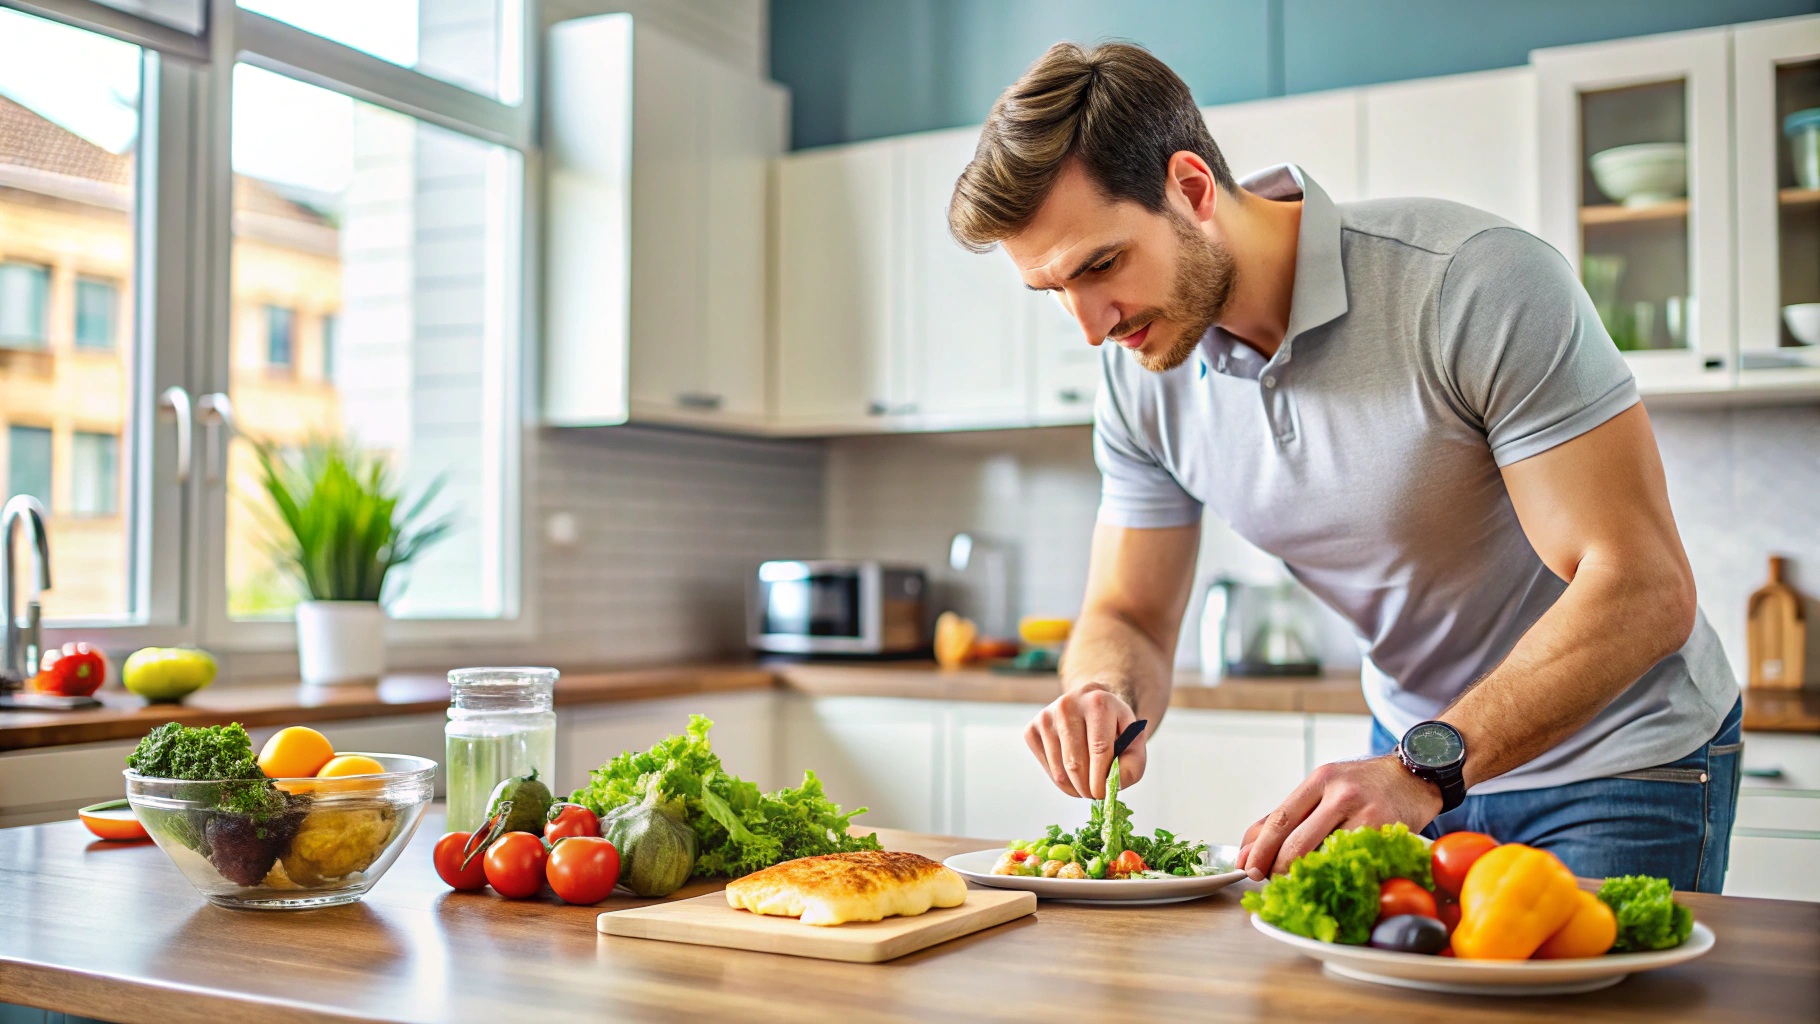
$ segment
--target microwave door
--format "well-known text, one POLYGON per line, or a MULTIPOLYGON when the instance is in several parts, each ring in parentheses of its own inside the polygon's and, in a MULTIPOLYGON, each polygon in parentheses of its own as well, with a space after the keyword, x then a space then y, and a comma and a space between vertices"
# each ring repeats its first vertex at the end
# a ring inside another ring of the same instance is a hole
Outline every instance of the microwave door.
POLYGON ((854 652, 868 650, 862 612, 862 579, 851 572, 830 574, 806 574, 793 578, 761 581, 759 585, 759 630, 767 649, 797 652, 830 651, 854 652))

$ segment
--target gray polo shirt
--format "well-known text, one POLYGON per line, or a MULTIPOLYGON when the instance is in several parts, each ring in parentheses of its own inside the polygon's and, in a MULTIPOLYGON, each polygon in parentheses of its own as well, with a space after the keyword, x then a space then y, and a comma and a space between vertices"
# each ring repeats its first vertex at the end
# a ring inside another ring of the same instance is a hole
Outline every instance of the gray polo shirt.
MULTIPOLYGON (((1499 469, 1579 436, 1640 401, 1632 377, 1565 259, 1539 239, 1490 214, 1444 200, 1392 199, 1337 205, 1295 166, 1283 164, 1240 183, 1267 199, 1303 199, 1291 312, 1284 343, 1270 360, 1215 326, 1186 363, 1160 375, 1143 369, 1119 346, 1103 346, 1105 381, 1095 411, 1095 452, 1104 482, 1099 521, 1123 527, 1160 528, 1198 523, 1205 505, 1258 547, 1282 559, 1299 581, 1353 624, 1365 652, 1364 693, 1374 716, 1395 735, 1430 717, 1495 666, 1566 588, 1533 551, 1515 513, 1499 469)), ((1484 794, 1550 786, 1655 766, 1687 755, 1711 738, 1739 692, 1716 635, 1702 614, 1684 648, 1655 665, 1580 731, 1530 763, 1473 789, 1484 794)))

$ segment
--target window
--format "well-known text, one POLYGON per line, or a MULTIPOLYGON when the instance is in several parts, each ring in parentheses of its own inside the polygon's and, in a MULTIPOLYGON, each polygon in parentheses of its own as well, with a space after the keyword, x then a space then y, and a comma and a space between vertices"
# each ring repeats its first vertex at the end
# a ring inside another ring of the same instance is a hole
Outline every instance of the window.
POLYGON ((334 314, 324 314, 321 323, 322 365, 321 375, 324 381, 334 382, 336 334, 337 319, 334 314))
POLYGON ((456 529, 401 577, 388 607, 398 617, 489 617, 499 614, 503 550, 497 489, 501 396, 517 331, 502 316, 516 286, 520 160, 512 150, 259 68, 241 65, 235 71, 233 166, 238 179, 233 281, 235 306, 264 304, 270 366, 295 366, 296 323, 310 310, 339 310, 324 322, 325 362, 331 333, 340 382, 244 372, 231 379, 242 438, 233 445, 227 510, 228 612, 242 620, 287 616, 298 596, 270 555, 251 439, 282 446, 325 436, 346 436, 389 459, 410 501, 442 481, 434 512, 455 516, 456 529))
POLYGON ((45 428, 13 425, 8 430, 7 471, 8 495, 29 495, 36 498, 48 511, 52 509, 52 430, 45 428))
POLYGON ((239 6, 391 62, 511 105, 520 103, 523 90, 523 0, 240 0, 239 6))
MULTIPOLYGON (((134 537, 153 524, 146 510, 125 504, 121 476, 150 387, 136 382, 132 309, 125 299, 136 276, 136 251, 143 229, 136 189, 137 170, 151 153, 141 147, 141 94, 149 60, 139 46, 15 11, 0 8, 0 346, 42 350, 32 361, 0 360, 0 416, 7 420, 5 481, 9 490, 32 493, 57 513, 47 525, 54 587, 44 595, 44 617, 54 625, 74 619, 129 622, 149 612, 145 566, 136 555, 179 546, 181 509, 167 501, 169 533, 135 547, 134 537), (76 416, 84 432, 72 432, 69 417, 76 416), (80 359, 70 358, 70 345, 81 349, 80 359)), ((162 438, 167 465, 175 463, 169 425, 162 438)))
MULTIPOLYGON (((43 347, 48 337, 47 320, 50 275, 48 267, 22 263, 0 263, 0 343, 17 347, 43 347)), ((0 103, 7 102, 0 96, 0 103)))
POLYGON ((267 346, 266 362, 272 369, 289 370, 293 364, 293 335, 295 316, 293 310, 278 306, 266 306, 265 311, 267 346))
POLYGON ((117 290, 113 282, 86 277, 77 279, 76 288, 76 318, 74 338, 78 347, 98 349, 112 348, 114 344, 114 321, 117 304, 117 290))
POLYGON ((77 431, 72 436, 70 510, 73 515, 97 517, 115 515, 118 507, 118 487, 117 464, 118 438, 113 434, 77 431))

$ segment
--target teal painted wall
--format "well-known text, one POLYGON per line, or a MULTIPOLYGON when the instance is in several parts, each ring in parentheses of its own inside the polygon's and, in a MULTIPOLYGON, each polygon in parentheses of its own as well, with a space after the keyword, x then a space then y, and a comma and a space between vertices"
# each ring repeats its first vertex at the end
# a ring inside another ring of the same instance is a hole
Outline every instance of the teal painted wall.
POLYGON ((1120 37, 1146 45, 1180 73, 1202 105, 1524 64, 1534 48, 1820 12, 1820 0, 771 0, 771 74, 793 90, 793 145, 802 148, 982 122, 997 94, 1049 45, 1064 38, 1085 43, 1120 37))

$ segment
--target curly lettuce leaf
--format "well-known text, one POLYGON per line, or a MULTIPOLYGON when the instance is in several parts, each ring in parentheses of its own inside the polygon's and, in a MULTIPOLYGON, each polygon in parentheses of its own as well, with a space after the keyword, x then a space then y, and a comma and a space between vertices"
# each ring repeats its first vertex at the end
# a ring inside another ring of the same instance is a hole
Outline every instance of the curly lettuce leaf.
POLYGON ((1315 850, 1295 860, 1287 874, 1273 877, 1262 890, 1245 894, 1240 903, 1268 923, 1292 933, 1324 941, 1351 944, 1366 944, 1379 912, 1379 888, 1384 880, 1395 877, 1408 878, 1429 889, 1433 888, 1431 860, 1427 846, 1402 823, 1380 827, 1335 831, 1315 850))
POLYGON ((1597 892, 1597 897, 1611 907, 1618 924, 1618 935, 1612 947, 1612 952, 1634 952, 1667 949, 1680 945, 1690 936, 1693 922, 1691 911, 1673 900, 1671 883, 1665 878, 1633 875, 1608 878, 1597 892))

